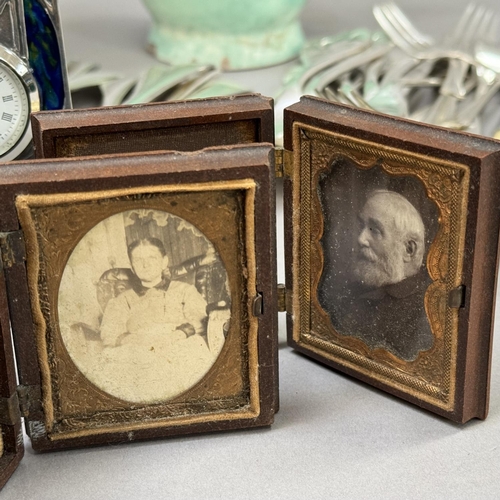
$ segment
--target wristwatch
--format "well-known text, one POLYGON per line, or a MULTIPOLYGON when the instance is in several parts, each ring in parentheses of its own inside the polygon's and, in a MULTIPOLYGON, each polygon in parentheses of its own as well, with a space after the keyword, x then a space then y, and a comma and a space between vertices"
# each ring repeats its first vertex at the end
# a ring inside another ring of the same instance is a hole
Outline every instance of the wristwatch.
POLYGON ((40 110, 40 97, 37 85, 30 68, 23 5, 22 0, 0 0, 0 162, 29 157, 31 153, 31 135, 30 113, 40 110))

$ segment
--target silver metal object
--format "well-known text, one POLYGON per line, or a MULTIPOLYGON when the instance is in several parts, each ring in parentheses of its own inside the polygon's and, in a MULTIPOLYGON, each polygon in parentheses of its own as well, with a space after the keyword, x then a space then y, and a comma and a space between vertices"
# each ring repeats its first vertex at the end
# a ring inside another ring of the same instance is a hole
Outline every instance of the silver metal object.
MULTIPOLYGON (((100 101, 97 105, 110 106, 122 104, 136 104, 164 100, 178 100, 227 95, 241 94, 250 91, 230 82, 219 80, 220 72, 211 66, 198 66, 194 65, 182 66, 155 65, 149 68, 137 78, 123 78, 120 74, 104 71, 92 63, 69 63, 69 77, 71 91, 75 93, 81 91, 90 93, 97 88, 100 101)), ((84 105, 88 105, 88 100, 83 99, 84 105)))
POLYGON ((402 12, 394 3, 378 5, 373 8, 376 19, 393 42, 413 57, 430 61, 447 58, 449 62, 445 77, 439 88, 439 94, 434 104, 412 115, 422 121, 460 129, 468 129, 486 104, 497 91, 495 71, 482 68, 474 54, 478 52, 477 46, 483 47, 482 55, 485 55, 483 39, 488 39, 487 34, 495 31, 499 24, 498 18, 489 10, 481 6, 469 5, 452 31, 440 44, 436 44, 432 39, 419 32, 402 12), (469 91, 477 85, 473 99, 469 97, 469 91), (462 105, 461 100, 467 101, 462 105), (471 85, 470 79, 474 79, 471 85))
POLYGON ((5 162, 24 156, 29 156, 32 137, 29 114, 40 109, 40 95, 29 64, 29 57, 24 20, 23 2, 19 0, 0 0, 0 83, 3 99, 0 120, 0 162, 5 162))

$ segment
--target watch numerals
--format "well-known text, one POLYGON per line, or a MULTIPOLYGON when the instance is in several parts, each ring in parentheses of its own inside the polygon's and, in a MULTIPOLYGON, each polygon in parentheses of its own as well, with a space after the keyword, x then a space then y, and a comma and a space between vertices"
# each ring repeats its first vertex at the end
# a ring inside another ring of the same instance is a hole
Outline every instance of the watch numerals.
POLYGON ((24 139, 29 120, 29 113, 30 109, 27 92, 22 81, 14 71, 0 60, 0 163, 13 159, 25 148, 29 141, 29 136, 25 141, 24 139))

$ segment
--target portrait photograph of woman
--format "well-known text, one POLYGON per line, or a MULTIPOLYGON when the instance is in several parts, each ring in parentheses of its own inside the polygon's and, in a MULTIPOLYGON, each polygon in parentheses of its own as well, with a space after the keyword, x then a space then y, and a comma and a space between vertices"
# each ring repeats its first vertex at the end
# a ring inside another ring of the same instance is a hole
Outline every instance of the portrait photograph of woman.
POLYGON ((223 347, 230 317, 230 297, 225 269, 215 248, 195 226, 182 218, 163 211, 147 209, 121 212, 104 219, 87 232, 72 251, 63 273, 58 296, 59 325, 64 344, 73 362, 89 381, 106 393, 125 401, 137 403, 154 403, 171 399, 192 387, 206 375, 215 362, 223 347))

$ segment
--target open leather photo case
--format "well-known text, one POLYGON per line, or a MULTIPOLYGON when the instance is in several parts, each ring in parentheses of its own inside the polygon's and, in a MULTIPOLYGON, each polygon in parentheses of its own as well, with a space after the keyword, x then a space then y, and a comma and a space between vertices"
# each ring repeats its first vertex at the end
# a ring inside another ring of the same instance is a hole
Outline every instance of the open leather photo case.
POLYGON ((287 281, 291 284, 293 319, 289 321, 289 342, 296 349, 373 385, 458 422, 486 417, 499 223, 499 215, 495 200, 499 194, 495 178, 499 163, 499 142, 342 107, 329 107, 318 100, 305 100, 288 110, 285 120, 286 138, 285 147, 296 152, 292 180, 286 182, 285 200, 287 219, 287 281))
POLYGON ((34 449, 45 450, 210 431, 270 425, 278 408, 277 313, 286 311, 289 344, 303 354, 456 422, 486 417, 500 213, 497 208, 500 186, 494 179, 500 164, 500 142, 307 98, 285 110, 285 150, 274 149, 272 100, 255 95, 237 97, 88 110, 40 113, 34 116, 33 129, 38 160, 4 165, 0 182, 0 226, 3 273, 0 282, 2 328, 6 369, 3 388, 2 428, 5 442, 19 443, 19 415, 23 414, 34 449), (275 176, 284 180, 286 285, 276 284, 275 176), (16 391, 9 334, 9 320, 13 332, 20 385, 16 391))
POLYGON ((264 336, 252 309, 261 281, 274 273, 268 254, 257 255, 255 229, 256 205, 268 214, 262 225, 271 227, 269 147, 256 150, 213 151, 203 154, 203 167, 188 175, 194 157, 165 154, 78 161, 76 170, 63 161, 6 167, 3 178, 2 253, 9 297, 15 290, 16 302, 10 309, 12 326, 20 353, 19 369, 22 385, 41 395, 39 414, 31 406, 26 420, 34 449, 56 448, 182 432, 270 424, 275 408, 275 338, 268 333, 264 336), (96 190, 96 182, 108 188, 96 190))

